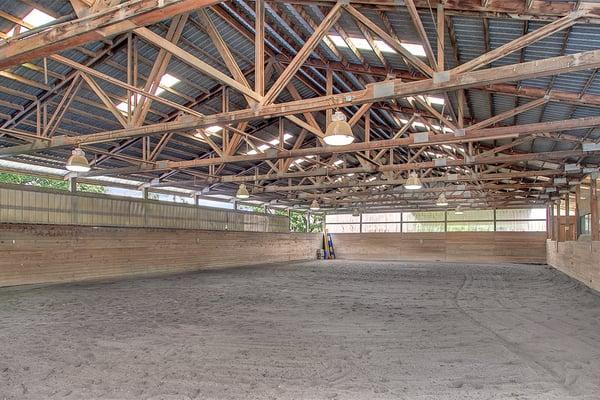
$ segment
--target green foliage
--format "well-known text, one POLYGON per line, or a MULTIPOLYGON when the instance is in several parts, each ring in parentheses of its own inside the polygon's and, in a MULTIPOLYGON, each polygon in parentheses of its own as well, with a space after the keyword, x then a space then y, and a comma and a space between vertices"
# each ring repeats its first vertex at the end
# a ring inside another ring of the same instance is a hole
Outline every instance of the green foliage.
MULTIPOLYGON (((69 190, 69 185, 68 181, 56 179, 51 179, 29 175, 23 174, 10 173, 0 172, 0 183, 27 185, 60 190, 69 190)), ((104 193, 106 189, 102 186, 85 184, 78 184, 78 190, 86 192, 97 193, 104 193)))
POLYGON ((304 213, 296 212, 292 211, 291 213, 290 211, 290 228, 291 232, 306 232, 307 230, 307 223, 306 218, 304 213))
POLYGON ((265 209, 264 206, 250 205, 242 204, 238 204, 238 210, 242 211, 246 211, 258 213, 265 213, 265 209))
POLYGON ((322 214, 311 214, 310 228, 310 232, 313 233, 319 233, 323 232, 324 226, 324 215, 322 214))
POLYGON ((293 232, 302 232, 319 233, 323 232, 324 222, 324 216, 321 214, 311 214, 310 221, 310 227, 307 226, 307 215, 305 212, 293 211, 290 214, 290 230, 293 232))

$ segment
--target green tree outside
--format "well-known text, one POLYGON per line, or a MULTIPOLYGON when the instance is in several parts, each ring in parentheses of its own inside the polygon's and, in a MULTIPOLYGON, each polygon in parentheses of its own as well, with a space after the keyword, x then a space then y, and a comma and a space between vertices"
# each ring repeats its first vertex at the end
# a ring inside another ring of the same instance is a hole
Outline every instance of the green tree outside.
MULTIPOLYGON (((51 179, 29 175, 23 174, 0 172, 0 183, 27 185, 60 190, 69 190, 69 185, 68 181, 56 179, 51 179)), ((78 190, 85 192, 98 193, 104 193, 105 189, 102 185, 78 184, 78 190)))

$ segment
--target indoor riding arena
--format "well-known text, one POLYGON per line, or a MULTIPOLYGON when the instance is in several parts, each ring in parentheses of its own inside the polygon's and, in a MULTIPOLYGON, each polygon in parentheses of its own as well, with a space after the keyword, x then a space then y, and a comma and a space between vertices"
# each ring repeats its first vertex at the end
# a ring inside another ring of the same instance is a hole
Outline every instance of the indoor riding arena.
POLYGON ((589 0, 0 0, 0 400, 137 400, 321 400, 598 400, 600 396, 600 1, 589 0))

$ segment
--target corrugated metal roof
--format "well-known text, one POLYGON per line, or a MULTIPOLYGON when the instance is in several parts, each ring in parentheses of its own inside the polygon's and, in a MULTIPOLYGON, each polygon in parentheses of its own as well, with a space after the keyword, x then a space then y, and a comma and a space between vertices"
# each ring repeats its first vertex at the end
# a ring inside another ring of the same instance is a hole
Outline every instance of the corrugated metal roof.
MULTIPOLYGON (((277 3, 272 7, 267 4, 267 46, 273 54, 295 55, 313 30, 303 15, 308 15, 316 24, 322 21, 327 10, 313 5, 305 6, 277 3), (279 15, 276 8, 286 13, 285 17, 279 15)), ((536 43, 493 62, 492 67, 597 49, 600 26, 579 24, 568 30, 556 33, 536 43)), ((84 84, 59 127, 61 134, 84 134, 120 128, 119 124, 94 93, 84 84)), ((182 81, 172 88, 179 94, 164 92, 161 96, 171 101, 184 105, 219 87, 219 83, 185 62, 173 57, 166 71, 182 81)), ((230 75, 220 54, 204 31, 198 17, 192 12, 177 45, 225 74, 230 75)), ((486 49, 483 18, 449 16, 455 31, 459 62, 465 62, 483 54, 486 49)), ((323 63, 340 61, 400 71, 411 70, 397 53, 383 53, 385 64, 370 50, 359 50, 360 59, 347 47, 336 48, 341 60, 323 42, 311 56, 316 61, 323 55, 323 63)), ((545 78, 530 79, 514 83, 520 86, 579 93, 586 87, 586 93, 600 95, 600 77, 588 70, 545 78)), ((466 116, 481 120, 526 103, 531 100, 473 89, 467 91, 468 106, 466 116)), ((599 108, 576 106, 552 101, 547 104, 528 111, 503 122, 522 124, 599 115, 599 108)), ((233 26, 225 21, 214 11, 208 11, 209 16, 234 55, 242 71, 253 69, 255 45, 233 26)), ((37 86, 44 83, 44 74, 20 65, 11 72, 38 84, 28 84, 0 76, 0 100, 24 106, 31 104, 31 100, 13 96, 11 89, 31 96, 41 96, 45 91, 37 86)), ((489 48, 493 49, 543 26, 545 22, 489 18, 488 22, 489 48)), ((382 14, 368 8, 361 11, 379 26, 385 26, 382 15, 389 21, 395 34, 404 42, 419 43, 419 38, 409 14, 402 8, 382 14)), ((197 158, 210 150, 209 146, 177 135, 164 149, 158 159, 197 158)), ((303 99, 324 94, 325 78, 324 69, 311 67, 302 69, 293 83, 303 99)), ((242 0, 233 0, 221 6, 248 34, 252 35, 254 15, 252 4, 242 0)), ((124 45, 93 68, 122 81, 126 81, 127 56, 124 45)), ((381 80, 381 77, 360 75, 345 71, 334 73, 335 92, 362 89, 364 84, 381 80)), ((141 40, 137 40, 140 60, 138 86, 143 84, 158 53, 158 48, 141 40)), ((389 111, 374 109, 369 112, 374 125, 390 125, 392 129, 375 129, 373 135, 381 138, 390 137, 397 127, 389 111)), ((88 51, 98 52, 108 44, 97 41, 61 54, 80 63, 89 61, 88 51)), ((153 100, 147 123, 159 122, 177 110, 153 100)), ((38 0, 39 4, 61 16, 73 12, 68 0, 38 0)), ((361 29, 350 15, 343 13, 337 25, 351 37, 363 37, 361 29)), ((435 52, 437 39, 434 19, 429 12, 421 10, 420 15, 431 46, 435 52)), ((545 151, 558 148, 572 148, 572 143, 561 143, 545 138, 537 138, 533 143, 533 151, 545 151)), ((194 106, 195 110, 208 114, 218 112, 222 106, 220 96, 214 96, 206 101, 194 106)), ((6 12, 19 16, 25 15, 30 8, 12 0, 0 0, 0 7, 6 12)), ((118 86, 96 79, 115 103, 126 98, 127 92, 118 86)), ((48 66, 51 72, 65 76, 72 72, 71 68, 49 59, 48 66)), ((233 89, 230 93, 231 109, 247 108, 246 100, 233 89)), ((277 124, 271 124, 255 133, 259 138, 268 139, 277 136, 277 124)), ((445 58, 448 68, 457 65, 447 32, 445 58)), ((572 135, 596 139, 600 137, 600 129, 568 131, 572 135)), ((65 149, 44 152, 50 164, 69 154, 65 149)), ((35 113, 17 127, 30 132, 35 132, 35 113)), ((149 28, 163 37, 171 21, 164 21, 149 28)), ((138 140, 135 144, 122 152, 126 155, 140 156, 141 148, 138 140)), ((126 162, 113 158, 102 165, 108 167, 128 166, 126 162)), ((0 104, 0 113, 15 116, 19 111, 0 104)), ((252 163, 226 166, 226 171, 242 171, 252 163)), ((297 136, 301 129, 286 121, 286 130, 297 136)), ((47 110, 54 113, 61 96, 52 99, 47 110)), ((0 19, 0 30, 7 32, 13 24, 0 19)), ((292 97, 285 89, 277 101, 292 101, 292 97)), ((323 113, 314 113, 320 126, 324 126, 323 113)), ((58 77, 50 76, 47 83, 51 86, 59 82, 58 77)), ((455 93, 449 93, 453 108, 457 108, 455 93)), ((108 151, 113 143, 94 145, 108 151)), ((41 60, 33 60, 33 64, 43 67, 41 60)), ((0 138, 3 144, 14 144, 5 138, 0 138)), ((151 138, 152 145, 158 144, 158 138, 151 138)), ((411 106, 400 99, 400 105, 411 106)), ((269 170, 263 162, 262 170, 269 170)), ((252 73, 247 80, 252 84, 252 73)), ((330 33, 337 34, 335 26, 330 33)), ((276 72, 269 82, 275 81, 276 72)), ((529 151, 528 144, 521 147, 529 151)))

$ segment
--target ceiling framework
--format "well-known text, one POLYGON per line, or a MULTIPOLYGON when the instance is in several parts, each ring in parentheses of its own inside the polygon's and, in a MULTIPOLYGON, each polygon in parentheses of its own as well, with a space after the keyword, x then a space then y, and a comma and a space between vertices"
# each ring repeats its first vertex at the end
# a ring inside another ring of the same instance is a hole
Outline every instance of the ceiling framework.
POLYGON ((94 169, 75 178, 87 182, 100 175, 133 180, 154 191, 172 187, 196 193, 234 196, 239 184, 247 184, 254 200, 287 207, 307 208, 315 198, 325 210, 409 208, 433 209, 438 194, 446 191, 450 206, 494 207, 545 204, 588 173, 598 173, 600 157, 600 46, 600 4, 592 2, 506 1, 462 1, 210 0, 0 0, 6 15, 0 19, 0 158, 61 169, 73 148, 82 147, 94 169), (322 139, 335 110, 343 111, 354 131, 354 144, 328 147, 322 139), (409 192, 403 186, 410 172, 417 172, 425 188, 409 192), (29 17, 33 8, 47 14, 49 22, 38 24, 29 17))

